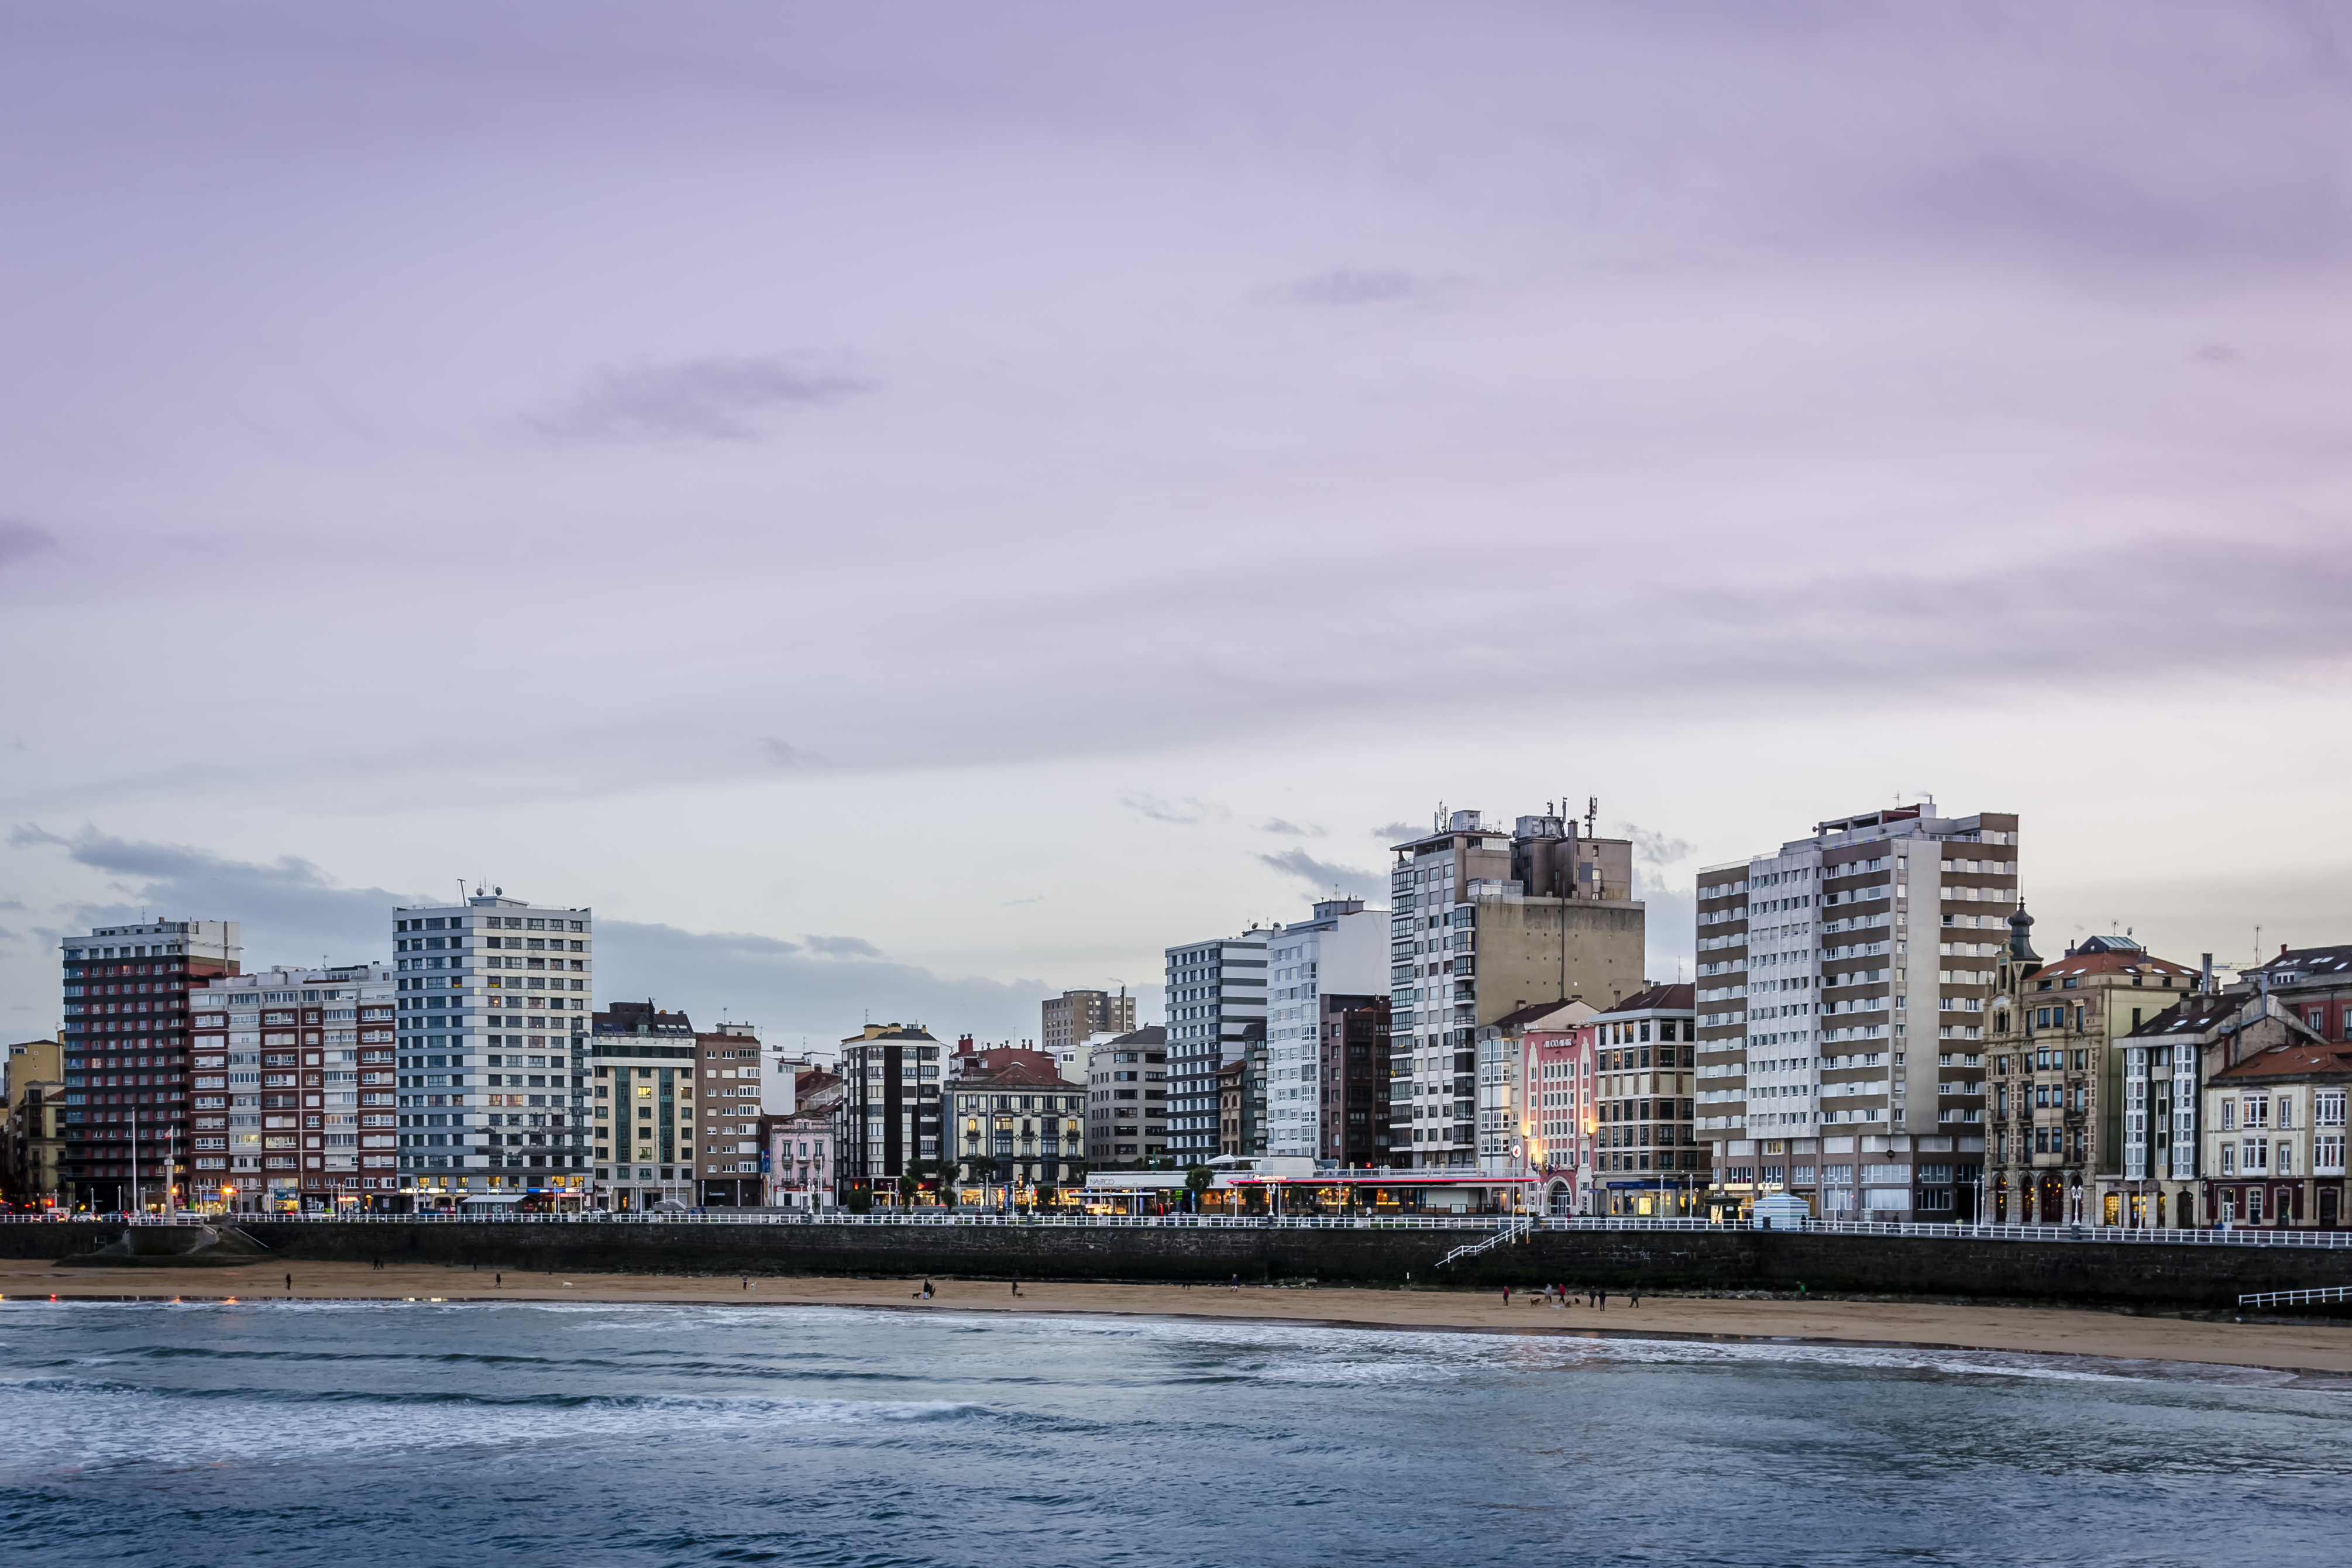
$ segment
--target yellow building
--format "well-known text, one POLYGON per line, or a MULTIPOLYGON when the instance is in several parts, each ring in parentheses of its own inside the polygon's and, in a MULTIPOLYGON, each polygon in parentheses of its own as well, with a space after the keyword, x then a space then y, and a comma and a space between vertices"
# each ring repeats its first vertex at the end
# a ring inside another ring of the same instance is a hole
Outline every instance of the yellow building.
POLYGON ((44 1038, 8 1046, 0 1078, 0 1193, 13 1207, 35 1207, 61 1198, 60 1166, 63 1157, 62 1042, 44 1038))

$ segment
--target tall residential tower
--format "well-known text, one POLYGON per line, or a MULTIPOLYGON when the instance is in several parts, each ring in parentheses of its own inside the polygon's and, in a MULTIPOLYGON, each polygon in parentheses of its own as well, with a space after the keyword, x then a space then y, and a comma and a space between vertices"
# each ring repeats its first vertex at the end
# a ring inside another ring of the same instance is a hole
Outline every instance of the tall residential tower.
POLYGON ((1466 1166, 1477 1162, 1475 1037, 1480 1028, 1530 1005, 1581 999, 1601 1007, 1644 988, 1645 910, 1633 896, 1631 841, 1580 837, 1573 820, 1552 815, 1520 816, 1510 833, 1486 826, 1478 811, 1454 811, 1432 834, 1394 846, 1391 903, 1391 1122, 1395 1163, 1420 1167, 1466 1166))
POLYGON ((466 1201, 553 1194, 577 1199, 588 1186, 586 1111, 590 1016, 593 1008, 593 914, 588 909, 537 906, 494 892, 457 905, 394 910, 394 957, 403 1188, 419 1208, 447 1208, 466 1201))
POLYGON ((1826 1215, 1890 1219, 1971 1217, 1984 1159, 1984 1019, 2018 898, 2018 819, 2011 815, 1942 816, 1932 802, 1828 819, 1772 852, 1700 871, 1697 903, 1699 1131, 1713 1144, 1719 1200, 1743 1204, 1769 1190, 1796 1192, 1826 1215))

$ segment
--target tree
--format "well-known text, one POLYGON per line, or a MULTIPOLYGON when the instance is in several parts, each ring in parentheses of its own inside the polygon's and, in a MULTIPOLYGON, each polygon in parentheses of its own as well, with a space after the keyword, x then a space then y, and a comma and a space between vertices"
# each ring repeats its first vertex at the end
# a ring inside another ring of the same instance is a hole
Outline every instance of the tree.
POLYGON ((1195 1164, 1188 1169, 1185 1184, 1188 1192, 1189 1206, 1197 1212, 1202 1196, 1213 1187, 1214 1173, 1206 1164, 1195 1164))

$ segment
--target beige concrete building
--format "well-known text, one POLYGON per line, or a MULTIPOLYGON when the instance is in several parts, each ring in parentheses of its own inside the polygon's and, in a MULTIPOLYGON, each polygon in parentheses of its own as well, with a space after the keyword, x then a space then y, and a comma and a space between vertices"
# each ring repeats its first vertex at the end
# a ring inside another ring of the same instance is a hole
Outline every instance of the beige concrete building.
POLYGON ((2012 938, 1999 967, 1982 1051, 1987 1062, 1987 1151, 1983 1213, 1995 1222, 2114 1225, 2125 1223, 2126 1056, 2121 1041, 2196 986, 2198 971, 2151 956, 2129 937, 2094 937, 2045 964, 2030 944, 2032 918, 2021 908, 2009 916, 2012 938))
POLYGON ((1828 819, 1773 852, 1699 873, 1696 996, 1700 1133, 1717 1144, 1712 1165, 1718 1173, 1779 1166, 1789 1172, 1788 1189, 1825 1216, 1889 1220, 1970 1218, 1983 1173, 1983 1021, 2017 896, 2018 826, 2014 815, 1948 816, 1927 802, 1828 819))
POLYGON ((1428 835, 1393 846, 1391 906, 1391 1121, 1395 1135, 1413 1140, 1391 1150, 1394 1164, 1415 1167, 1470 1166, 1478 1161, 1476 1036, 1480 1029, 1532 1005, 1583 999, 1601 1005, 1644 988, 1645 908, 1633 898, 1631 841, 1579 836, 1575 821, 1552 815, 1520 816, 1509 833, 1486 824, 1479 811, 1455 811, 1428 835))
POLYGON ((1161 1158, 1168 1151, 1167 1030, 1156 1026, 1127 1033, 1100 1044, 1089 1054, 1086 1111, 1086 1159, 1095 1165, 1112 1165, 1161 1158))
POLYGON ((1071 990, 1042 1003, 1041 1048, 1058 1057, 1094 1035, 1128 1033, 1135 1028, 1135 1002, 1123 986, 1115 994, 1098 990, 1071 990))

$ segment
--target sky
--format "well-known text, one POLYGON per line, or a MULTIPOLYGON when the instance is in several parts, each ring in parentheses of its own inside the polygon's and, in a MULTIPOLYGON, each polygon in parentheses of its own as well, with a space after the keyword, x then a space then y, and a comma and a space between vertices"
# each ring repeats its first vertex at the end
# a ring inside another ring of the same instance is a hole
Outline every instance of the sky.
POLYGON ((1043 996, 1124 984, 1157 1020, 1161 950, 1381 889, 1387 846, 1444 805, 1508 817, 1559 801, 1638 841, 1654 978, 1687 973, 1696 873, 1883 803, 2021 813, 2022 878, 2044 947, 2124 926, 2175 960, 2347 940, 2346 672, 2352 647, 2352 14, 2323 4, 122 4, 0 14, 0 598, 12 651, 0 729, 0 1032, 55 1030, 62 935, 137 915, 240 921, 249 963, 387 957, 393 905, 452 898, 461 882, 597 911, 599 988, 823 1047, 869 1020, 1034 1038, 1043 996))

